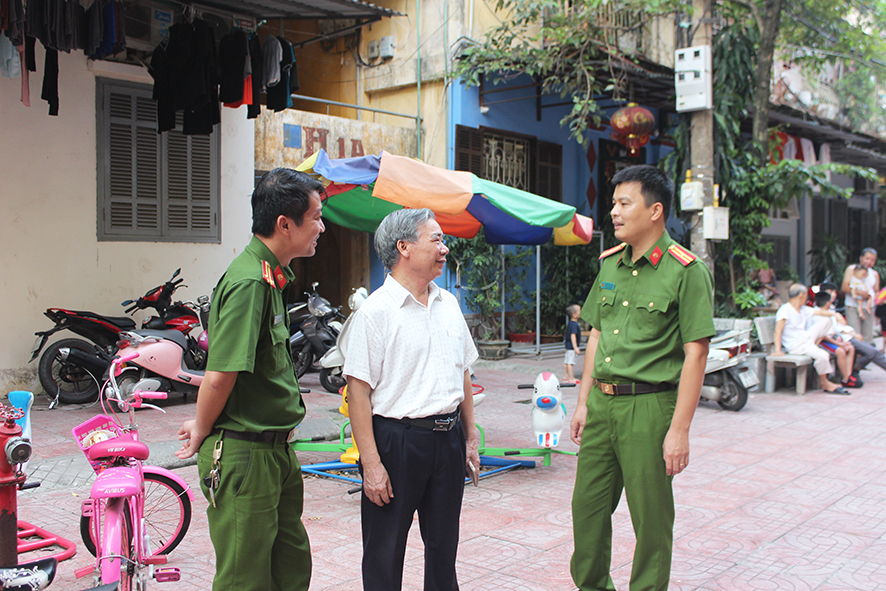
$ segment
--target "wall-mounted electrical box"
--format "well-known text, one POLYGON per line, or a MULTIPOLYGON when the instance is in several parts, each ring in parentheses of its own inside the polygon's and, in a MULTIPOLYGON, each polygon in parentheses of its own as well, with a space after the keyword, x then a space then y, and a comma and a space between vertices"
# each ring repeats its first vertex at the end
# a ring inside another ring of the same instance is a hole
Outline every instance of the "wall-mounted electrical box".
POLYGON ((696 211, 701 210, 704 205, 704 192, 703 183, 698 180, 692 181, 691 170, 687 170, 686 181, 681 185, 680 192, 680 202, 681 210, 685 212, 696 211))
POLYGON ((711 48, 707 45, 676 49, 674 70, 675 74, 676 108, 677 112, 683 112, 708 109, 712 109, 712 81, 711 48))
POLYGON ((379 57, 379 52, 380 40, 373 40, 368 42, 367 47, 367 59, 375 59, 379 57))
POLYGON ((390 59, 394 57, 395 46, 394 41, 394 35, 389 35, 381 38, 379 48, 379 56, 383 59, 390 59))
POLYGON ((729 209, 725 207, 719 207, 709 206, 703 208, 703 238, 711 240, 729 240, 729 209))

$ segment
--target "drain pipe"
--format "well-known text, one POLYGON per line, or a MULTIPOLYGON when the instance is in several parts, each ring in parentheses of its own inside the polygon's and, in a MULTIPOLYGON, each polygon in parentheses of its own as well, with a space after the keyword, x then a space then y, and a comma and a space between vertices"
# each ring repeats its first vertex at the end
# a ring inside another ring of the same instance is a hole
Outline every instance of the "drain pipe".
POLYGON ((420 0, 416 0, 416 41, 417 49, 416 53, 417 73, 417 112, 416 116, 417 130, 417 156, 420 161, 422 158, 422 141, 421 118, 421 48, 420 21, 420 0))

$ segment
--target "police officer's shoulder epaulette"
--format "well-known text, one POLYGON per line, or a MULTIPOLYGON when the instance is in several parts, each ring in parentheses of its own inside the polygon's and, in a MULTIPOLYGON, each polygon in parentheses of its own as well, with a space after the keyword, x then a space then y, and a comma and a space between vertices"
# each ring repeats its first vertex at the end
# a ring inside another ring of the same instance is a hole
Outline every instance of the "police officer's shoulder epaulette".
POLYGON ((696 260, 697 257, 692 253, 678 244, 673 244, 668 247, 668 252, 684 266, 687 266, 691 263, 696 260))
POLYGON ((262 276, 264 281, 265 281, 273 287, 276 287, 274 275, 269 263, 266 261, 262 260, 262 276))
POLYGON ((604 251, 600 254, 599 259, 603 259, 624 249, 628 244, 623 242, 623 243, 611 248, 604 251))

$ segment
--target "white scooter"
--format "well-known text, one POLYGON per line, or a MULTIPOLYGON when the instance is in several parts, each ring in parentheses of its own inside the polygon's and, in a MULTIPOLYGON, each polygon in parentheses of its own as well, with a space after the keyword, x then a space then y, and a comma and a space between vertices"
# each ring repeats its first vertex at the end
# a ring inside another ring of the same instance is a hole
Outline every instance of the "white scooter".
POLYGON ((351 313, 341 329, 335 345, 324 354, 319 361, 321 368, 319 378, 322 386, 329 392, 338 393, 341 387, 347 385, 342 373, 346 350, 346 339, 350 320, 353 315, 369 295, 367 288, 359 287, 349 297, 348 302, 351 313))
POLYGON ((746 405, 748 398, 748 390, 760 384, 755 369, 747 364, 751 350, 750 328, 725 331, 711 339, 701 394, 702 399, 716 402, 725 410, 738 411, 746 405))

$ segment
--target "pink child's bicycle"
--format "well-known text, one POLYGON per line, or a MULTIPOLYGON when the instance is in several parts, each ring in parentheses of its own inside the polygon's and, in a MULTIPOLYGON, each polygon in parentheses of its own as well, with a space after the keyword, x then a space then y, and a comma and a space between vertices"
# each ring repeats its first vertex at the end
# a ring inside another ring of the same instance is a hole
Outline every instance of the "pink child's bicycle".
POLYGON ((193 495, 188 484, 175 473, 161 467, 141 465, 149 456, 148 446, 138 440, 138 426, 135 422, 134 409, 148 407, 163 411, 152 404, 143 403, 143 399, 166 399, 166 393, 135 391, 131 397, 123 399, 115 378, 121 374, 122 364, 136 357, 136 353, 112 361, 108 380, 100 396, 102 408, 105 412, 74 428, 72 433, 97 475, 91 489, 90 498, 81 505, 81 536, 86 547, 97 558, 94 565, 78 569, 74 574, 79 578, 93 573, 95 585, 126 591, 142 591, 151 577, 159 582, 178 581, 181 576, 177 568, 154 568, 166 562, 167 556, 183 539, 190 524, 193 495), (115 403, 118 408, 129 415, 129 424, 124 427, 108 401, 115 403))

